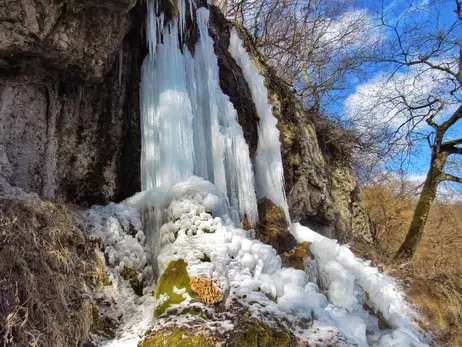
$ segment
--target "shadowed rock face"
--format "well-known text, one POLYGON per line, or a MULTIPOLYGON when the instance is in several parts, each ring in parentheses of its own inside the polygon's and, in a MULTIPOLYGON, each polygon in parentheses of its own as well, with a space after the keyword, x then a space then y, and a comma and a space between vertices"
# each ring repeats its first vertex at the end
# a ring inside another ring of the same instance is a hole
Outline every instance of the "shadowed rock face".
POLYGON ((72 2, 54 1, 43 2, 11 1, 4 7, 0 7, 0 123, 0 148, 3 148, 2 161, 10 170, 0 172, 1 181, 47 197, 61 197, 68 201, 81 204, 92 204, 124 199, 140 189, 139 174, 140 139, 139 116, 139 85, 141 64, 145 51, 140 34, 141 30, 142 7, 131 9, 136 2, 115 0, 95 3, 88 1, 79 3, 78 9, 72 2), (62 43, 57 37, 66 38, 62 43))

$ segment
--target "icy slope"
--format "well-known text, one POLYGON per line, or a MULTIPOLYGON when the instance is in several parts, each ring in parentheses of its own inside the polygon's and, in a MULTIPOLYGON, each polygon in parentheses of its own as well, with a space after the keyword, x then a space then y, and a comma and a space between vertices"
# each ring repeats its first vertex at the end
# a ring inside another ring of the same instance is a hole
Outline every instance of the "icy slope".
MULTIPOLYGON (((253 231, 246 231, 236 227, 230 217, 232 208, 227 202, 225 196, 212 184, 196 176, 165 189, 156 189, 140 193, 120 204, 94 208, 87 213, 87 217, 95 226, 95 232, 104 237, 107 244, 107 253, 116 275, 129 265, 137 267, 141 274, 149 274, 149 268, 144 261, 143 237, 138 231, 134 237, 120 232, 127 219, 139 224, 139 214, 154 205, 164 208, 168 221, 160 228, 162 246, 158 257, 161 274, 172 260, 182 259, 186 260, 189 277, 210 279, 223 292, 229 320, 218 323, 220 330, 233 330, 234 326, 233 310, 237 302, 244 307, 257 319, 286 329, 303 341, 322 346, 335 341, 341 346, 426 346, 419 342, 421 334, 413 321, 415 314, 404 301, 393 280, 372 268, 365 262, 354 257, 349 250, 297 224, 293 224, 293 233, 301 240, 311 240, 315 260, 309 263, 306 272, 281 266, 281 259, 271 247, 253 239, 253 231), (376 316, 363 308, 364 304, 380 312, 390 325, 390 329, 380 330, 376 316), (137 255, 128 257, 130 250, 137 255), (138 239, 139 245, 129 239, 138 239), (307 325, 301 322, 312 322, 307 325)), ((129 307, 121 307, 122 312, 127 309, 124 332, 134 324, 134 311, 139 322, 149 320, 152 315, 152 296, 134 300, 129 307)), ((184 301, 178 306, 201 305, 184 293, 184 301)), ((130 336, 134 344, 138 338, 136 328, 130 336)), ((153 326, 166 324, 162 317, 153 326)), ((213 311, 213 308, 202 305, 203 310, 213 311)), ((169 297, 162 296, 157 306, 169 297)), ((188 324, 188 320, 183 318, 183 324, 188 324)), ((124 345, 129 345, 125 336, 124 345)))

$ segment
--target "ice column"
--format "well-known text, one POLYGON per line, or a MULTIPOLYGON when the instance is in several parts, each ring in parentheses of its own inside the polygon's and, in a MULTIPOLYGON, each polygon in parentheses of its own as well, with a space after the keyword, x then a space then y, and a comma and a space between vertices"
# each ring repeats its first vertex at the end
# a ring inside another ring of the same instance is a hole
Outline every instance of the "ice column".
POLYGON ((194 171, 193 154, 193 132, 192 121, 193 117, 191 104, 186 86, 186 76, 185 59, 179 48, 177 19, 176 19, 163 29, 163 44, 157 44, 155 58, 147 57, 144 62, 142 68, 141 104, 142 150, 141 170, 142 176, 142 190, 149 189, 163 185, 169 186, 176 182, 183 180, 192 175, 194 171))
POLYGON ((141 172, 143 190, 161 186, 169 186, 194 174, 212 182, 227 196, 236 213, 234 220, 247 218, 254 226, 258 218, 253 169, 249 154, 249 149, 237 118, 237 113, 229 99, 220 89, 218 63, 214 51, 213 41, 208 32, 209 11, 204 8, 197 9, 196 18, 200 33, 200 38, 195 48, 194 58, 181 40, 185 19, 186 0, 181 0, 180 18, 164 26, 162 14, 156 18, 155 5, 148 1, 147 36, 150 53, 143 63, 141 89, 142 147, 141 172))
POLYGON ((277 120, 272 113, 272 107, 268 101, 268 93, 264 83, 264 78, 252 64, 250 57, 244 48, 235 28, 232 28, 231 32, 229 52, 241 68, 248 84, 260 119, 258 126, 258 145, 255 160, 255 176, 257 195, 259 198, 266 197, 279 206, 284 210, 287 220, 290 220, 284 187, 283 170, 279 137, 279 131, 277 127, 277 120))
POLYGON ((200 39, 196 46, 194 59, 196 80, 196 86, 201 87, 194 95, 198 96, 197 105, 198 109, 195 113, 194 123, 210 134, 204 138, 200 134, 201 130, 195 131, 195 138, 197 147, 196 164, 198 169, 208 168, 207 176, 203 176, 198 170, 197 174, 214 182, 221 191, 227 195, 231 205, 238 209, 241 219, 247 216, 248 220, 254 225, 258 217, 257 204, 254 185, 254 178, 252 166, 249 155, 249 149, 244 137, 242 129, 237 119, 237 113, 228 96, 223 93, 220 87, 218 62, 214 50, 213 40, 208 33, 209 10, 205 8, 199 8, 196 13, 197 21, 200 33, 200 39), (208 151, 207 155, 203 155, 203 151, 208 151))

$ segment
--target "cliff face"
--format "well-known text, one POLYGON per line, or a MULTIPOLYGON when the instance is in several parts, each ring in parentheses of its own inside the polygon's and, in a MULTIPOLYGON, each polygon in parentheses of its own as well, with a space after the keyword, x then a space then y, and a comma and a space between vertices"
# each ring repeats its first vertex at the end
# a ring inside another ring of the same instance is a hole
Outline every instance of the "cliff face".
MULTIPOLYGON (((140 66, 146 50, 143 40, 144 4, 136 4, 136 0, 109 0, 103 1, 15 0, 0 8, 0 126, 0 191, 10 191, 10 185, 45 196, 85 205, 121 200, 139 191, 140 143, 139 96, 140 66)), ((280 129, 287 195, 292 219, 345 242, 351 239, 352 234, 367 236, 367 223, 359 203, 355 178, 347 163, 324 146, 315 122, 316 116, 301 110, 289 89, 276 77, 247 40, 248 49, 254 52, 261 71, 265 76, 280 129)), ((215 42, 215 49, 220 68, 220 85, 236 108, 252 157, 256 149, 258 116, 248 87, 241 71, 228 52, 230 23, 213 7, 209 31, 215 42)), ((188 21, 187 38, 191 47, 198 30, 188 21)))
POLYGON ((83 204, 101 203, 124 198, 139 190, 139 156, 140 150, 138 93, 139 74, 143 51, 140 34, 140 18, 145 17, 134 9, 135 0, 93 2, 51 1, 10 1, 0 9, 0 122, 2 129, 0 136, 0 145, 4 166, 10 169, 0 171, 0 179, 7 190, 7 183, 47 197, 61 197, 68 201, 83 204))

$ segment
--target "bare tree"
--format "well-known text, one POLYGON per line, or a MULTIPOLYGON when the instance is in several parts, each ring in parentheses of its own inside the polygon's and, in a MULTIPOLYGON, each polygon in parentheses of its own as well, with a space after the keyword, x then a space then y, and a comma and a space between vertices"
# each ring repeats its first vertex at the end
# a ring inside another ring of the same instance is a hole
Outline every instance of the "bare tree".
POLYGON ((226 3, 227 15, 247 28, 257 46, 265 56, 269 64, 274 67, 280 76, 293 86, 300 98, 308 108, 319 110, 322 104, 326 104, 328 98, 332 101, 338 93, 348 89, 347 75, 360 70, 362 61, 358 58, 373 46, 373 41, 377 40, 371 27, 370 17, 366 11, 357 10, 349 0, 332 1, 326 0, 232 0, 226 3))
POLYGON ((456 1, 456 8, 453 1, 437 0, 419 3, 412 2, 406 7, 398 10, 382 7, 379 18, 385 39, 380 47, 370 59, 389 71, 375 79, 372 83, 362 86, 347 102, 351 113, 375 126, 388 128, 390 136, 385 147, 405 150, 422 141, 428 143, 431 153, 430 166, 406 237, 395 257, 404 260, 411 260, 422 237, 430 208, 436 196, 438 185, 444 181, 462 183, 462 178, 447 170, 448 158, 462 155, 462 136, 455 129, 462 116, 461 95, 462 73, 462 54, 460 2, 456 1), (448 11, 451 4, 453 11, 448 11))

